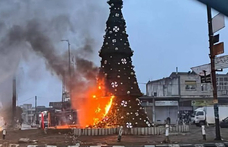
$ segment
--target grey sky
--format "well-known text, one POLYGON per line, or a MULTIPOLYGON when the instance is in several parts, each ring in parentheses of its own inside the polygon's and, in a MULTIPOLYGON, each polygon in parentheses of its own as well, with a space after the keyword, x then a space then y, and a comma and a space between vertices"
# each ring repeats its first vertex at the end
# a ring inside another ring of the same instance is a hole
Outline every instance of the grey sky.
MULTIPOLYGON (((145 83, 149 80, 153 80, 166 77, 178 67, 180 71, 190 71, 191 67, 207 63, 209 62, 208 35, 206 7, 194 0, 126 0, 124 2, 123 12, 127 25, 127 32, 129 35, 129 41, 132 49, 134 50, 133 63, 135 67, 136 75, 139 83, 145 83)), ((98 66, 100 59, 97 52, 101 48, 103 41, 103 36, 105 32, 105 24, 109 14, 109 7, 105 0, 100 0, 96 2, 89 0, 39 0, 39 2, 32 0, 26 0, 22 2, 18 0, 4 0, 0 2, 0 8, 4 8, 4 13, 0 10, 0 20, 4 20, 9 27, 14 24, 24 24, 29 18, 37 17, 44 22, 41 23, 49 33, 56 48, 61 53, 63 49, 67 50, 67 44, 58 40, 69 39, 72 45, 72 49, 78 49, 82 44, 86 40, 82 37, 95 39, 93 45, 95 52, 90 59, 98 66), (51 23, 59 20, 64 21, 51 26, 51 23), (63 17, 59 18, 58 15, 65 16, 69 16, 69 21, 63 17)), ((17 70, 18 84, 18 105, 25 103, 34 103, 33 96, 38 95, 38 105, 48 105, 49 101, 61 101, 61 83, 58 77, 53 74, 46 68, 44 60, 32 52, 20 54, 21 58, 16 62, 11 62, 15 67, 20 59, 21 63, 17 70)), ((7 78, 0 78, 0 92, 3 93, 6 86, 11 88, 10 83, 8 86, 5 81, 10 81, 10 76, 7 78)), ((219 32, 221 40, 225 42, 226 48, 226 41, 228 37, 227 28, 225 28, 219 32)), ((8 66, 9 60, 5 59, 6 64, 0 64, 2 69, 8 66)), ((141 91, 145 93, 145 84, 140 84, 141 91)), ((1 28, 0 23, 0 38, 4 37, 4 32, 1 28)), ((3 97, 11 97, 9 93, 3 97)), ((0 70, 1 74, 5 75, 6 73, 0 70)), ((12 68, 12 73, 16 70, 12 68)), ((14 56, 6 56, 11 58, 14 56)), ((215 15, 217 11, 212 14, 215 15)))

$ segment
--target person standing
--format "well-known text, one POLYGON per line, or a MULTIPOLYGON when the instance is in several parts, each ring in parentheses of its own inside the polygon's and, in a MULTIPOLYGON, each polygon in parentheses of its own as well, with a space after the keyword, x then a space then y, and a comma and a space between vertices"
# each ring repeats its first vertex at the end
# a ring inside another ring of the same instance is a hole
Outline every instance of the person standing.
POLYGON ((6 122, 3 127, 2 136, 3 134, 3 140, 5 140, 6 134, 6 122))

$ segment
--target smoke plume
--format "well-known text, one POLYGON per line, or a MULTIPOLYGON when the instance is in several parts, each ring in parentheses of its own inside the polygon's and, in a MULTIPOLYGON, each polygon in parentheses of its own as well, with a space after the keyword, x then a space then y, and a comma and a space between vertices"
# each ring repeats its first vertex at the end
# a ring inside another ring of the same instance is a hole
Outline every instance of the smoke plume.
MULTIPOLYGON (((94 63, 94 59, 101 45, 101 37, 105 28, 105 21, 107 17, 108 11, 106 4, 106 0, 93 1, 89 0, 26 0, 1 0, 0 3, 0 74, 2 75, 0 78, 0 91, 4 88, 4 92, 1 96, 1 100, 9 101, 12 96, 11 94, 12 78, 18 70, 18 67, 22 62, 30 64, 37 65, 37 67, 29 67, 29 78, 38 80, 40 76, 46 76, 41 74, 33 74, 34 70, 37 70, 37 72, 41 69, 40 64, 44 62, 47 70, 58 77, 61 81, 63 77, 67 75, 68 71, 68 56, 67 51, 62 49, 67 45, 59 40, 65 39, 69 39, 71 44, 72 62, 72 78, 67 78, 67 84, 72 86, 75 93, 85 91, 87 87, 93 85, 95 81, 96 74, 98 70, 94 63), (6 86, 10 90, 5 90, 6 86)), ((23 91, 24 94, 29 91, 23 91)))

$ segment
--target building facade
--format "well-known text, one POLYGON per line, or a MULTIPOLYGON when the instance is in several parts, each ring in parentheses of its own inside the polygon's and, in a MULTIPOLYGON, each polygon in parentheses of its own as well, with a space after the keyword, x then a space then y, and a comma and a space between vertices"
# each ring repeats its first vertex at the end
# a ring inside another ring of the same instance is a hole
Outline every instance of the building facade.
POLYGON ((35 108, 32 107, 32 104, 24 104, 19 107, 21 107, 23 111, 22 115, 23 123, 28 124, 32 124, 32 123, 34 119, 35 112, 35 108))
POLYGON ((45 110, 49 109, 44 106, 37 106, 36 108, 31 105, 33 104, 24 104, 19 107, 21 107, 23 111, 22 115, 23 123, 31 125, 33 123, 35 123, 36 117, 36 112, 37 114, 37 115, 43 111, 47 111, 45 110))
MULTIPOLYGON (((199 106, 212 105, 213 103, 212 88, 211 83, 201 83, 201 77, 193 72, 173 72, 170 76, 165 78, 153 81, 149 81, 146 85, 146 96, 140 98, 145 108, 149 109, 147 104, 149 103, 153 106, 152 110, 152 114, 151 119, 152 117, 153 122, 158 123, 163 122, 167 117, 171 117, 171 122, 174 123, 178 121, 178 116, 177 114, 188 111, 192 111, 199 106)), ((228 104, 228 74, 217 74, 217 87, 219 103, 222 104, 228 104)))

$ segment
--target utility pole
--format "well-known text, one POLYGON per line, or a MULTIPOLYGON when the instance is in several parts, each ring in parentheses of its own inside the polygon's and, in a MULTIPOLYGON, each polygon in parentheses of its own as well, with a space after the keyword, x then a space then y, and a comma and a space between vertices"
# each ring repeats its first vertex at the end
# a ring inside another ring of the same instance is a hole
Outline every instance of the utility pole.
POLYGON ((16 111, 16 77, 14 77, 13 80, 13 90, 12 103, 12 125, 16 124, 15 123, 16 111))
POLYGON ((215 55, 213 51, 214 51, 213 48, 213 40, 214 36, 212 28, 212 23, 211 8, 207 5, 208 24, 209 38, 210 57, 211 63, 211 74, 213 90, 213 95, 214 107, 215 123, 215 128, 216 136, 215 140, 221 140, 220 130, 219 121, 219 110, 218 105, 217 90, 216 77, 215 60, 215 55))
MULTIPOLYGON (((62 41, 66 41, 68 45, 68 74, 70 79, 71 79, 71 53, 70 44, 69 40, 60 40, 62 41)), ((71 99, 71 83, 67 83, 70 85, 68 85, 69 87, 69 96, 71 99)), ((70 80, 68 80, 68 82, 70 82, 70 80)))
POLYGON ((35 116, 36 124, 39 124, 38 116, 37 107, 37 96, 35 96, 35 116))
POLYGON ((71 55, 70 44, 69 40, 60 40, 62 41, 66 41, 68 45, 68 63, 69 61, 68 65, 69 63, 68 68, 68 73, 71 78, 71 55))
POLYGON ((68 68, 69 71, 69 75, 71 79, 71 57, 70 44, 69 40, 67 40, 68 44, 68 58, 69 64, 68 62, 69 66, 69 70, 68 68))

